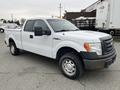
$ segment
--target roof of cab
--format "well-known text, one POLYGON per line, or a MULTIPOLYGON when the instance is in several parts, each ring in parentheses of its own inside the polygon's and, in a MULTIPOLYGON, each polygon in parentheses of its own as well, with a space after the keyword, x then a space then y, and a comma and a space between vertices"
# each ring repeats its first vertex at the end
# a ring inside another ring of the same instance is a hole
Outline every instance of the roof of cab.
POLYGON ((59 20, 61 18, 30 18, 26 20, 36 20, 40 19, 44 20, 51 19, 58 19, 59 20))

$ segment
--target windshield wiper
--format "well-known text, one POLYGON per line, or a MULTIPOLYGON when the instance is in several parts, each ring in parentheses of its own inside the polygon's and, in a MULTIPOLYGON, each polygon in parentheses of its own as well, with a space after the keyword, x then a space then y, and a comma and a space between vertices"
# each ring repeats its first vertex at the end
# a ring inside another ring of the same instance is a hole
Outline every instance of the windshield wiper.
POLYGON ((71 31, 79 31, 80 29, 71 30, 67 30, 63 29, 63 30, 56 31, 56 32, 60 32, 71 31))
POLYGON ((71 30, 60 30, 58 31, 55 32, 62 32, 69 31, 71 30))
POLYGON ((81 29, 77 29, 74 31, 79 31, 81 29))

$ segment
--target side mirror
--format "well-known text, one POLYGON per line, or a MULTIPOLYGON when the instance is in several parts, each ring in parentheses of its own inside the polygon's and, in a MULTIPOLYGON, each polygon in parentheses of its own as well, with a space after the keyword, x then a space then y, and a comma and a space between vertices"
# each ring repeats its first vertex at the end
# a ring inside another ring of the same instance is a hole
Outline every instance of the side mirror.
POLYGON ((39 36, 46 35, 51 35, 51 31, 49 30, 43 30, 42 27, 34 27, 34 30, 35 36, 39 36))
POLYGON ((34 27, 34 32, 35 36, 42 36, 43 34, 43 32, 42 27, 34 27))
POLYGON ((51 31, 49 30, 45 30, 44 32, 43 30, 43 35, 51 35, 51 31))

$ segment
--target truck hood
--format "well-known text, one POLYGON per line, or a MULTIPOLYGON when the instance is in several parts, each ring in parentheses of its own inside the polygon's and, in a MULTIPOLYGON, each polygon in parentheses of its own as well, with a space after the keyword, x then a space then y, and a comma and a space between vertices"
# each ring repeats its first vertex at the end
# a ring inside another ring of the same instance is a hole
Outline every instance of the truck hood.
POLYGON ((78 37, 76 36, 82 36, 92 38, 99 38, 100 39, 101 38, 111 36, 108 34, 99 32, 91 31, 74 31, 70 32, 65 32, 66 35, 70 35, 78 37))
POLYGON ((81 39, 91 41, 100 42, 100 38, 111 37, 109 34, 99 32, 91 31, 67 31, 69 32, 64 32, 58 33, 58 37, 61 33, 62 37, 65 37, 69 39, 74 39, 78 40, 81 39))

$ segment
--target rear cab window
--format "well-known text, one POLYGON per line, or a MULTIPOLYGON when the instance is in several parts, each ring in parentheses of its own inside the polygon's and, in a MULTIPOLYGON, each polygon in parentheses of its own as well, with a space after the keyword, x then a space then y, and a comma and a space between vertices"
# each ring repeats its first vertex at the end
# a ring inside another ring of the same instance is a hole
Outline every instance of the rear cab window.
POLYGON ((33 29, 35 21, 33 20, 28 20, 25 25, 24 31, 29 32, 33 32, 34 30, 33 29))

